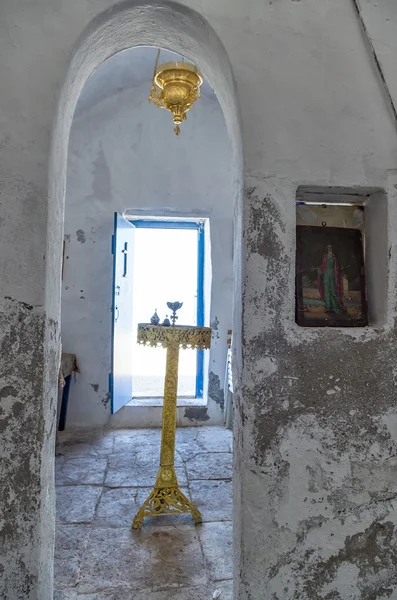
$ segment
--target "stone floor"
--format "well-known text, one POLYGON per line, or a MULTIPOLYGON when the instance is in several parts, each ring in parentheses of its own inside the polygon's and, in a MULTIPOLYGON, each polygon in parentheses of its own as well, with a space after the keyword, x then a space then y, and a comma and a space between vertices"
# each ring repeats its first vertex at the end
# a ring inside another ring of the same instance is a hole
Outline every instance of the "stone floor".
POLYGON ((181 487, 201 511, 204 523, 196 528, 188 515, 146 519, 142 530, 138 532, 130 529, 133 516, 151 490, 157 473, 160 441, 160 429, 120 430, 97 433, 59 433, 56 453, 57 523, 55 569, 55 600, 211 600, 215 589, 222 590, 220 600, 232 600, 232 443, 231 432, 217 427, 179 428, 177 432, 176 469, 181 487))

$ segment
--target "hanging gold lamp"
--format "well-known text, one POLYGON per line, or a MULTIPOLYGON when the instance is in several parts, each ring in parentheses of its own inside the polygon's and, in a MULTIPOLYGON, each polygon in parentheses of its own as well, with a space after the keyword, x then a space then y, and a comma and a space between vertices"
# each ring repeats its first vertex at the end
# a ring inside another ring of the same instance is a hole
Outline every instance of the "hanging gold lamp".
POLYGON ((200 87, 203 82, 202 76, 198 70, 193 64, 182 61, 174 62, 168 62, 158 66, 160 50, 158 50, 153 76, 151 90, 149 96, 149 102, 151 102, 160 108, 165 108, 173 114, 174 130, 177 136, 180 132, 180 125, 186 118, 186 113, 200 96, 200 87))

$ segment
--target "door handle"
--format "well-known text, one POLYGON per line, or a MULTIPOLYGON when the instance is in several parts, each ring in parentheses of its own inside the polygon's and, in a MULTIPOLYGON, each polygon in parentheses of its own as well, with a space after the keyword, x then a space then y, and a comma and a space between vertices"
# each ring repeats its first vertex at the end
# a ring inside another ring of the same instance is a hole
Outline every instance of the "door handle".
POLYGON ((124 244, 124 248, 122 251, 124 258, 124 264, 123 277, 127 277, 127 270, 128 252, 128 242, 125 242, 124 244))
POLYGON ((119 310, 117 306, 115 306, 115 316, 114 321, 117 322, 119 317, 119 310))

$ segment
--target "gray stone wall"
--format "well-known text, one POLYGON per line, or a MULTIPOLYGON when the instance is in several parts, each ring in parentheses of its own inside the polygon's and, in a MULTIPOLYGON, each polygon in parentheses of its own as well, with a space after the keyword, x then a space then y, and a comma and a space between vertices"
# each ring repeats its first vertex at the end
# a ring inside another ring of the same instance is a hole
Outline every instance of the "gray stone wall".
MULTIPOLYGON (((243 317, 243 366, 243 387, 240 391, 240 426, 246 430, 241 461, 245 464, 240 483, 240 509, 244 518, 240 562, 246 566, 239 584, 241 598, 374 598, 393 597, 396 589, 395 554, 397 507, 395 472, 397 461, 397 413, 395 399, 395 307, 396 257, 389 253, 388 321, 384 326, 359 329, 301 329, 295 324, 291 292, 294 274, 292 261, 294 238, 287 216, 296 207, 284 205, 276 184, 258 184, 247 191, 246 217, 247 262, 258 275, 255 286, 252 280, 246 285, 243 306, 250 298, 250 313, 243 317), (259 595, 255 575, 263 573, 263 588, 259 595), (264 327, 253 327, 264 313, 269 316, 264 327), (260 283, 260 273, 269 283, 264 289, 260 283)), ((390 173, 388 183, 388 248, 394 248, 396 243, 396 174, 390 173)))
POLYGON ((1 446, 0 493, 0 546, 2 550, 0 557, 0 597, 5 600, 12 598, 51 598, 53 559, 52 552, 55 521, 53 466, 54 462, 55 410, 56 406, 54 388, 58 375, 58 346, 59 338, 55 321, 45 318, 41 309, 9 298, 4 304, 0 319, 1 341, 0 368, 2 374, 0 424, 1 446))

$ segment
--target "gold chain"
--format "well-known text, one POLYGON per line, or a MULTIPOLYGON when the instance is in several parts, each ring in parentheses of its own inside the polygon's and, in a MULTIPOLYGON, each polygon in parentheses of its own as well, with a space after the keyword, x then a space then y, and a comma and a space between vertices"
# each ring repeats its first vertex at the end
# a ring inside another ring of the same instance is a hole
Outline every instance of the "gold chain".
POLYGON ((154 68, 152 81, 154 86, 154 81, 156 72, 158 65, 161 49, 158 49, 157 55, 154 68))
POLYGON ((155 77, 156 71, 158 66, 159 58, 161 50, 159 48, 158 50, 154 68, 151 88, 149 96, 148 101, 156 104, 156 94, 155 77))

